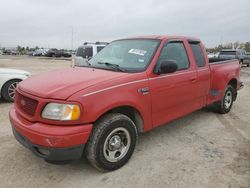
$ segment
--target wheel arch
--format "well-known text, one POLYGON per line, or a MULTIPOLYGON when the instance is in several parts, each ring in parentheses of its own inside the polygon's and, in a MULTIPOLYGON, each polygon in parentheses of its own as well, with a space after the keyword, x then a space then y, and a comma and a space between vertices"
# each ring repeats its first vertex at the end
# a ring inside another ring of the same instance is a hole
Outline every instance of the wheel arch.
POLYGON ((237 79, 236 78, 232 78, 228 83, 228 85, 231 85, 235 88, 233 89, 237 89, 237 79))
POLYGON ((128 105, 121 105, 123 106, 119 106, 113 107, 114 108, 108 110, 100 115, 96 120, 97 121, 101 118, 107 114, 112 113, 120 113, 127 116, 133 121, 136 126, 138 132, 140 133, 144 132, 144 121, 142 116, 139 110, 136 108, 132 106, 128 105))
POLYGON ((228 83, 228 85, 231 85, 234 89, 234 102, 236 100, 237 96, 237 79, 236 78, 232 78, 228 83))

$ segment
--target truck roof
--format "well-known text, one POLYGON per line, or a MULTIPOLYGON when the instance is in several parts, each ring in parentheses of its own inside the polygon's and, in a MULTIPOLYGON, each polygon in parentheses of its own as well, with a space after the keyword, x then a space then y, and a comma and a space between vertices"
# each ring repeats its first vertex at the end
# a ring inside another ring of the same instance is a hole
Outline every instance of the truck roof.
POLYGON ((126 39, 158 39, 162 40, 167 39, 181 39, 190 40, 199 41, 200 43, 200 39, 193 37, 183 36, 179 36, 163 35, 148 35, 144 36, 140 36, 125 38, 126 39))

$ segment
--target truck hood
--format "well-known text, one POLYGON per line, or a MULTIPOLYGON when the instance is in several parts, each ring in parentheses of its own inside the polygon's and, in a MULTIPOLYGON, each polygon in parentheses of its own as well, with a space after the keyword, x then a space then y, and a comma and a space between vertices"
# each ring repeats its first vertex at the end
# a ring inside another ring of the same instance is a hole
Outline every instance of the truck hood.
POLYGON ((38 97, 45 98, 64 100, 66 99, 75 93, 79 91, 87 88, 94 85, 123 76, 127 75, 127 73, 117 72, 98 69, 89 68, 85 67, 78 67, 74 68, 70 68, 57 70, 48 72, 43 74, 32 76, 19 84, 19 89, 25 92, 38 97))

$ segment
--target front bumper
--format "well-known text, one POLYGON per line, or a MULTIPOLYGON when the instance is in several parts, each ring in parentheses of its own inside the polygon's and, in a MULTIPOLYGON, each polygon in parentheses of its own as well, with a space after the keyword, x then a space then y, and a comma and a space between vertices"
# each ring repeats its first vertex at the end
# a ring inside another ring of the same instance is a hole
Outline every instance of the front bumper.
POLYGON ((50 161, 57 161, 74 160, 80 158, 82 154, 85 145, 88 140, 90 134, 92 130, 92 124, 82 125, 57 126, 53 125, 49 125, 37 122, 32 123, 23 118, 18 114, 13 107, 10 111, 9 116, 15 138, 23 145, 32 151, 36 155, 50 161))
POLYGON ((77 147, 63 148, 50 148, 38 145, 32 143, 26 138, 19 133, 13 128, 13 133, 16 139, 24 146, 34 153, 35 155, 48 161, 54 161, 52 162, 59 161, 70 161, 79 159, 82 155, 84 147, 84 145, 76 146, 77 147))

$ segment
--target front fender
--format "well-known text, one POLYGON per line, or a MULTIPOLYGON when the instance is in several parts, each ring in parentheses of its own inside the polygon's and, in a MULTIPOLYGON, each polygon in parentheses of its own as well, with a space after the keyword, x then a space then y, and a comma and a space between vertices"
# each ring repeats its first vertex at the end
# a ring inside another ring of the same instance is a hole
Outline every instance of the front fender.
POLYGON ((120 87, 112 87, 112 89, 101 90, 90 93, 86 93, 80 92, 72 96, 67 100, 77 101, 81 103, 83 107, 83 115, 84 123, 93 123, 104 114, 109 111, 113 109, 118 107, 127 106, 135 108, 140 114, 142 118, 144 123, 144 128, 143 126, 144 131, 150 130, 152 128, 151 107, 151 98, 149 93, 143 95, 139 90, 141 88, 148 87, 148 80, 145 80, 141 82, 137 82, 134 84, 123 85, 120 87))

